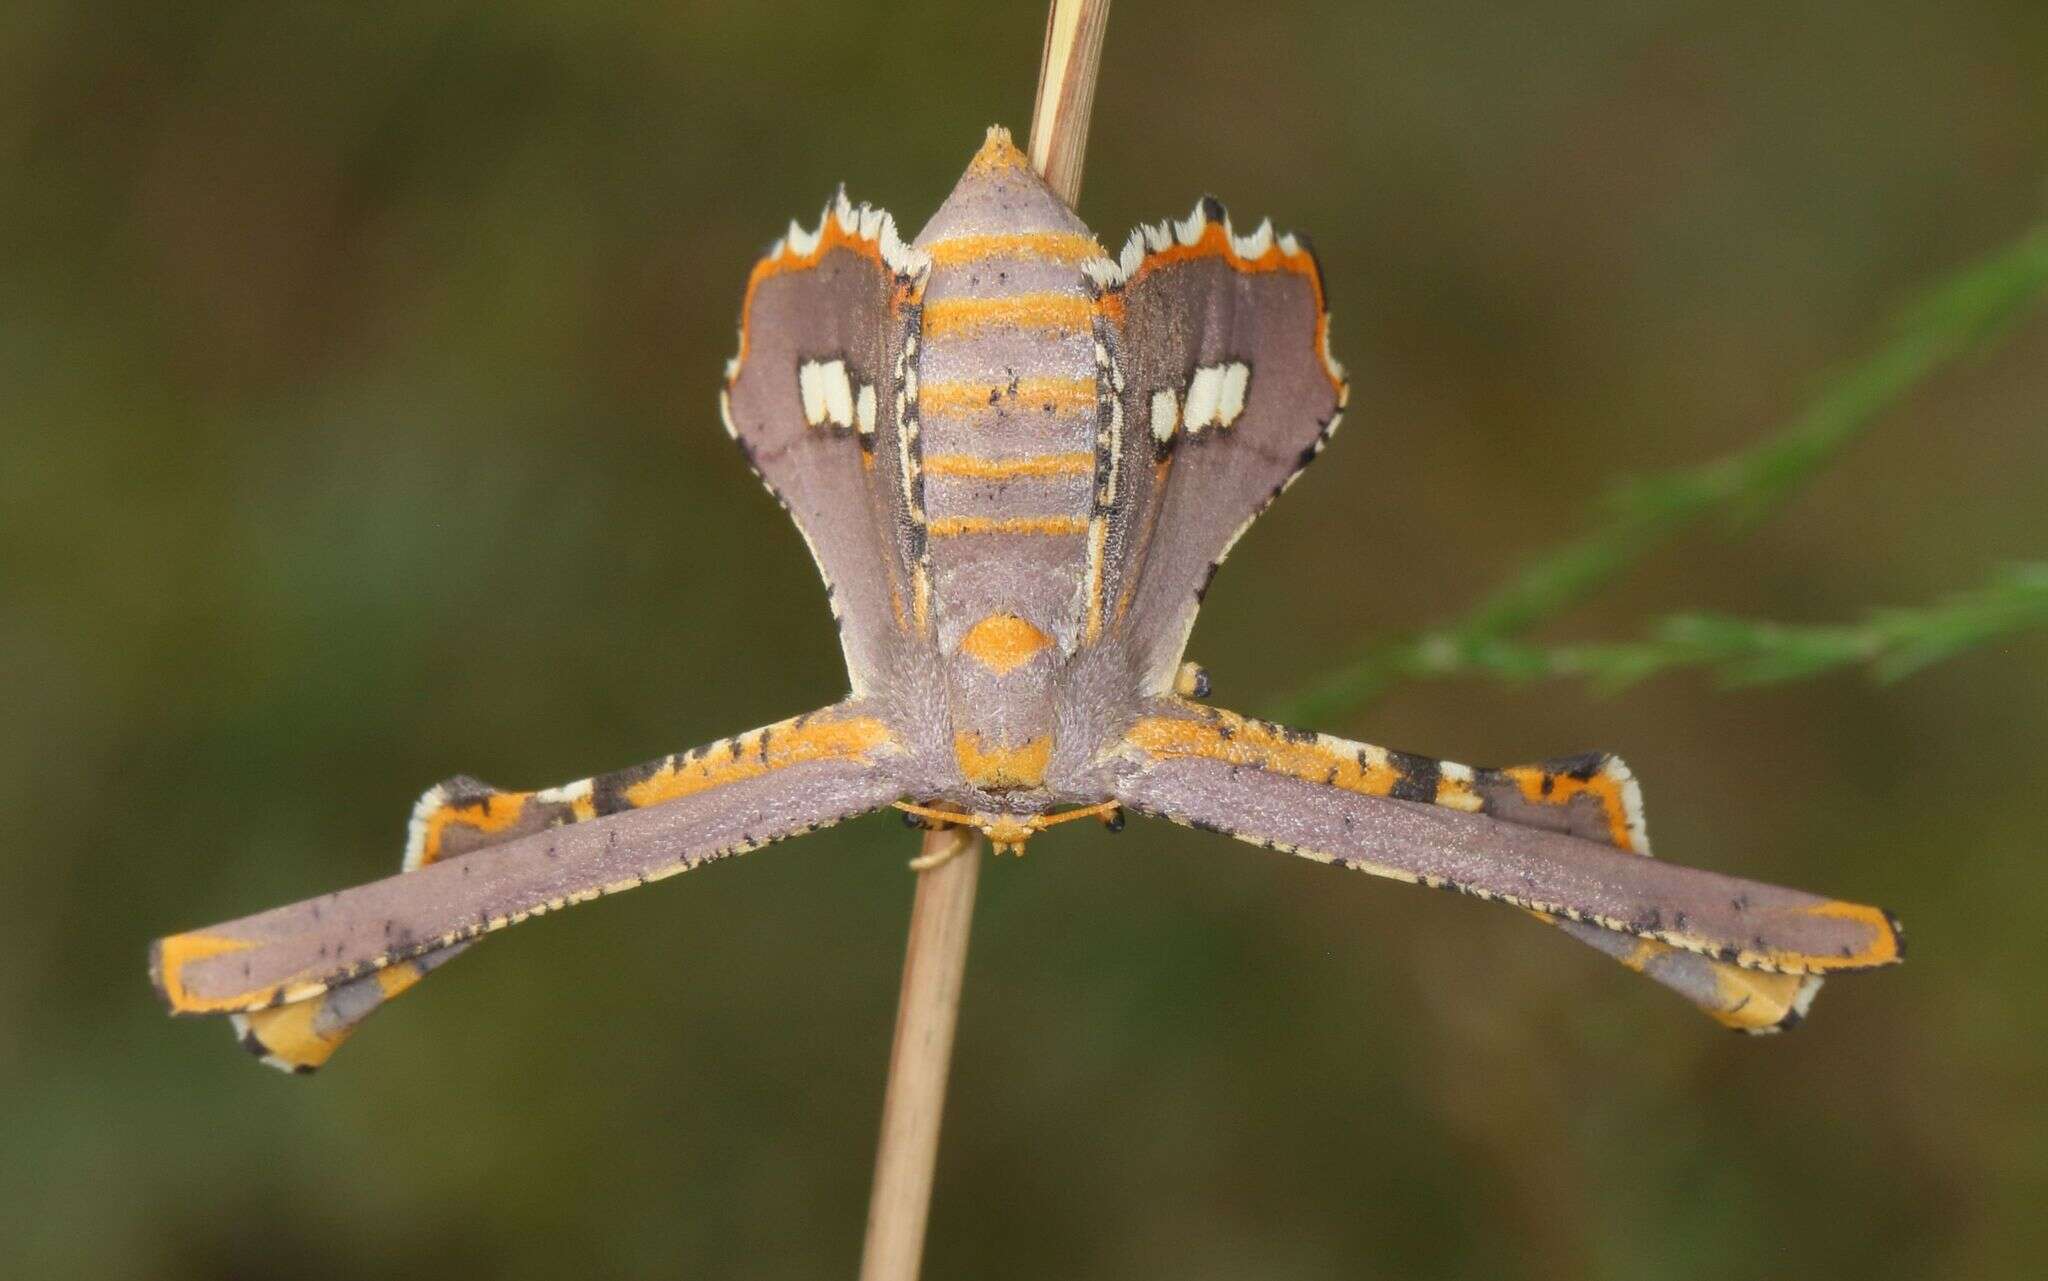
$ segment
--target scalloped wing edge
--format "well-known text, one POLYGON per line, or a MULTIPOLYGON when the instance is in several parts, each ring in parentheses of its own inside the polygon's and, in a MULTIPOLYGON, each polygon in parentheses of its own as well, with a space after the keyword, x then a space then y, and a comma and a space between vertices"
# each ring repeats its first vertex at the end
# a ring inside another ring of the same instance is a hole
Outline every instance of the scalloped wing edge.
POLYGON ((1099 291, 1120 290, 1139 277, 1148 257, 1179 247, 1190 248, 1200 244, 1213 226, 1222 229, 1226 260, 1239 269, 1256 269, 1286 263, 1304 267, 1314 283, 1321 320, 1319 327, 1319 354, 1327 375, 1343 396, 1349 391, 1343 366, 1331 355, 1328 341, 1329 315, 1320 266, 1310 246, 1293 232, 1276 232, 1270 217, 1263 219, 1249 235, 1236 235, 1227 208, 1213 196, 1200 197, 1187 217, 1140 224, 1130 232, 1117 258, 1095 258, 1081 264, 1082 270, 1099 291))
POLYGON ((880 207, 850 202, 843 184, 825 205, 814 229, 807 230, 793 218, 785 234, 771 245, 750 274, 743 306, 739 351, 725 365, 725 383, 728 387, 736 380, 747 353, 745 317, 758 283, 769 276, 814 265, 826 250, 839 243, 851 242, 873 246, 876 257, 902 282, 918 288, 931 269, 930 254, 902 240, 892 214, 880 207))

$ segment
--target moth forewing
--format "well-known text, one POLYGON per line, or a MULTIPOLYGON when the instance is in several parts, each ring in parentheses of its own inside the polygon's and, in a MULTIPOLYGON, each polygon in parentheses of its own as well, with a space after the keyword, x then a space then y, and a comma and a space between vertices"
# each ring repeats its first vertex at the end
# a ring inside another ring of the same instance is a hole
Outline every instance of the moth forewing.
POLYGON ((1322 735, 1293 731, 1221 711, 1165 701, 1137 719, 1125 741, 1126 771, 1114 790, 1132 808, 1284 851, 1393 878, 1493 899, 1605 930, 1635 936, 1737 967, 1794 975, 1816 975, 1888 964, 1900 960, 1902 945, 1896 921, 1880 909, 1668 864, 1569 833, 1507 821, 1485 810, 1490 780, 1481 773, 1322 735))
POLYGON ((1316 455, 1335 430, 1348 394, 1344 373, 1327 351, 1328 316, 1319 266, 1311 253, 1293 236, 1275 236, 1268 223, 1249 236, 1237 236, 1221 203, 1204 198, 1186 219, 1134 231, 1117 265, 1094 274, 1116 326, 1126 484, 1118 505, 1120 562, 1108 573, 1112 627, 1133 655, 1145 696, 1169 693, 1196 613, 1214 569, 1254 519, 1316 455))
POLYGON ((538 792, 506 793, 464 778, 429 791, 416 810, 405 872, 383 880, 159 941, 151 948, 152 976, 173 1014, 244 1014, 238 1026, 247 1047, 286 1068, 314 1067, 371 1012, 475 937, 564 906, 655 880, 878 808, 903 792, 904 751, 891 727, 856 703, 813 713, 617 772, 538 792))
POLYGON ((930 261, 900 241, 888 213, 848 203, 843 193, 822 214, 815 233, 794 226, 751 271, 743 303, 738 353, 729 364, 720 403, 726 427, 766 486, 791 513, 824 580, 855 696, 869 696, 884 684, 893 652, 909 628, 909 614, 926 594, 918 553, 902 538, 912 499, 899 482, 902 458, 915 431, 908 409, 921 296, 930 261))

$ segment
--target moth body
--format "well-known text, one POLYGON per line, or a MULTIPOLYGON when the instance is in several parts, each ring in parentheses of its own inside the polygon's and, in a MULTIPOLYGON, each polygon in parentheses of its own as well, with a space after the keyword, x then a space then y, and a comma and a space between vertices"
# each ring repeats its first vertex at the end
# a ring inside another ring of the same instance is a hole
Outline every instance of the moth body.
POLYGON ((1006 138, 992 137, 913 244, 930 262, 919 308, 913 394, 930 584, 928 644, 933 647, 945 694, 941 742, 926 745, 947 784, 933 798, 988 815, 1036 814, 1063 800, 1104 801, 1072 767, 1090 752, 1055 755, 1055 748, 1095 728, 1059 716, 1062 685, 1083 639, 1105 362, 1097 357, 1096 295, 1080 263, 1103 256, 1092 232, 1037 176, 1006 138))

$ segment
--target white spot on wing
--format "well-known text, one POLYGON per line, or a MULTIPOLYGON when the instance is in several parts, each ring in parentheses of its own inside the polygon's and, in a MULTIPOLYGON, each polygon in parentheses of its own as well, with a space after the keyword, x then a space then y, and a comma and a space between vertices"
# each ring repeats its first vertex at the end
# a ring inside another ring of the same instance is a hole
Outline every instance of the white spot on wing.
POLYGON ((1197 367, 1191 378, 1182 415, 1182 422, 1191 434, 1211 428, 1222 429, 1232 426, 1241 415, 1246 404, 1250 367, 1245 362, 1233 361, 1197 367))
POLYGON ((808 425, 815 427, 823 422, 825 414, 824 366, 819 362, 803 362, 798 371, 799 390, 803 414, 808 425))
POLYGON ((832 425, 840 427, 852 427, 854 422, 853 393, 843 360, 834 360, 824 365, 824 387, 826 418, 832 425))
POLYGON ((855 406, 856 426, 862 436, 871 436, 875 429, 877 414, 877 399, 874 385, 865 383, 860 386, 855 406))
POLYGON ((1223 366, 1211 365, 1195 369, 1189 385, 1184 410, 1184 421, 1189 431, 1194 434, 1212 425, 1215 421, 1223 384, 1223 366))
POLYGON ((1154 392, 1151 402, 1150 429, 1155 440, 1163 444, 1171 438, 1179 423, 1180 412, 1177 394, 1168 388, 1154 392))
POLYGON ((806 422, 813 427, 826 426, 849 428, 855 425, 854 395, 843 358, 827 361, 805 361, 798 370, 799 393, 806 422))
POLYGON ((1227 428, 1233 424, 1244 409, 1250 371, 1249 366, 1242 362, 1233 362, 1224 367, 1221 391, 1218 404, 1218 426, 1227 428))

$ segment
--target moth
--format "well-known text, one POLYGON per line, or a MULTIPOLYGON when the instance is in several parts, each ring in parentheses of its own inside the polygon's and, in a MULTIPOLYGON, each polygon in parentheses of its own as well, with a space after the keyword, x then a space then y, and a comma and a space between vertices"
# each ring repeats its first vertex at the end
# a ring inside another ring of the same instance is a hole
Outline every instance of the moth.
POLYGON ((851 686, 838 704, 641 765, 534 792, 509 791, 457 776, 419 799, 400 875, 156 942, 152 978, 174 1014, 229 1014, 244 1046, 278 1068, 312 1071, 376 1008, 487 932, 894 804, 921 823, 971 826, 1007 851, 1060 822, 1136 811, 1337 866, 1512 904, 1668 987, 1733 1029, 1769 1033, 1797 1022, 1826 975, 1899 961, 1901 928, 1882 910, 1652 860, 1636 781, 1619 758, 1601 753, 1486 770, 1281 726, 1208 705, 1206 676, 1183 653, 1210 578, 1246 527, 1328 443, 1347 401, 1314 254, 1267 222, 1243 237, 1212 198, 1178 221, 1139 228, 1114 258, 996 128, 921 234, 905 245, 887 212, 835 198, 813 232, 794 225, 752 270, 720 400, 727 431, 802 532, 824 578, 851 686))

